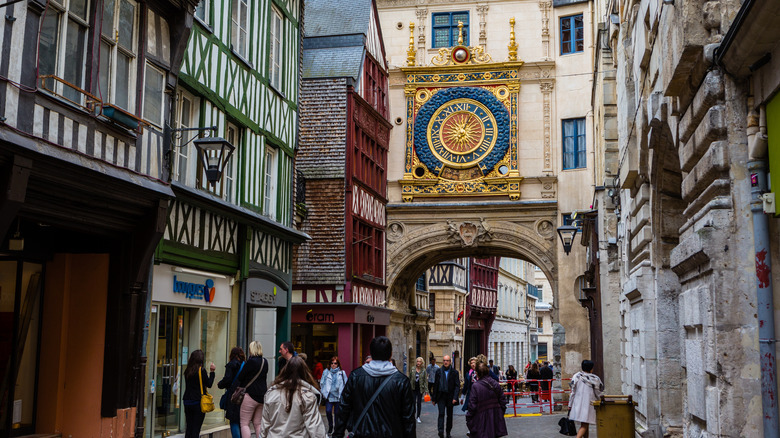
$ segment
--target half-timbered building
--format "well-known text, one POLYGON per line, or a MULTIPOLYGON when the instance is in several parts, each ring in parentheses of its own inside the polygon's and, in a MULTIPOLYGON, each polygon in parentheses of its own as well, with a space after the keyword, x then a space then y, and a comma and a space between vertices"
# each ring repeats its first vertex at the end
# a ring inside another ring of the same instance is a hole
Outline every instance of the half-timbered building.
POLYGON ((372 337, 385 334, 390 317, 386 304, 384 275, 385 263, 385 223, 387 150, 391 125, 387 120, 387 68, 375 3, 371 0, 311 0, 305 4, 305 36, 303 46, 303 80, 301 96, 301 133, 296 165, 305 181, 307 214, 301 228, 313 238, 297 248, 294 267, 295 276, 293 296, 293 342, 308 353, 311 366, 336 354, 347 371, 361 364, 372 337))
POLYGON ((488 341, 491 328, 496 316, 497 304, 498 274, 501 257, 488 257, 486 258, 472 258, 470 263, 469 288, 469 293, 466 298, 465 315, 466 320, 464 352, 467 358, 488 353, 488 341))
MULTIPOLYGON (((172 129, 174 141, 171 150, 171 185, 176 198, 171 202, 163 240, 156 253, 150 313, 150 341, 146 349, 156 366, 148 369, 147 382, 147 436, 173 435, 184 431, 183 373, 190 352, 202 348, 207 363, 216 363, 217 380, 223 376, 230 349, 237 344, 246 350, 250 341, 260 341, 269 363, 269 381, 276 375, 275 347, 290 338, 290 293, 292 282, 292 245, 306 237, 292 227, 293 163, 297 125, 301 2, 297 0, 202 0, 198 6, 190 38, 184 53, 176 92, 172 129), (218 181, 211 182, 193 144, 199 136, 225 139, 234 149, 231 155, 223 157, 224 169, 218 181)), ((230 436, 221 409, 207 414, 201 433, 230 436)))
POLYGON ((0 386, 0 436, 133 437, 142 434, 144 371, 144 325, 152 254, 162 236, 173 190, 169 186, 165 152, 170 144, 164 128, 169 122, 171 100, 198 1, 130 0, 30 0, 3 3, 0 30, 0 288, 0 386))

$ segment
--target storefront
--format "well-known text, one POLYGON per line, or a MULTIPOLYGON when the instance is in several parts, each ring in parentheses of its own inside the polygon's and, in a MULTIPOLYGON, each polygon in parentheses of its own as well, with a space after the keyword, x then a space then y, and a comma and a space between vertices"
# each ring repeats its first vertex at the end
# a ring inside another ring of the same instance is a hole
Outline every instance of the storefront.
MULTIPOLYGON (((313 368, 318 361, 326 368, 331 357, 338 356, 344 370, 348 372, 362 365, 364 357, 369 354, 369 343, 374 337, 386 335, 392 311, 390 309, 351 304, 317 304, 301 303, 293 304, 292 317, 292 341, 295 345, 296 351, 306 353, 308 357, 308 365, 313 368)), ((403 351, 394 352, 394 356, 398 357, 403 351)))
POLYGON ((267 359, 269 368, 268 380, 269 384, 276 374, 276 357, 279 345, 287 340, 287 321, 285 317, 288 306, 288 299, 289 295, 286 287, 281 282, 259 277, 250 277, 244 283, 242 289, 242 296, 246 311, 246 340, 243 344, 247 345, 253 341, 260 342, 264 352, 263 356, 267 359))
MULTIPOLYGON (((228 338, 232 292, 232 279, 223 275, 164 264, 154 266, 151 309, 148 322, 149 326, 147 381, 148 385, 145 410, 146 420, 145 432, 147 437, 161 437, 174 436, 184 432, 186 425, 181 397, 186 390, 183 375, 191 351, 199 349, 204 351, 206 368, 213 362, 216 366, 216 382, 222 379, 229 352, 228 338)), ((223 412, 218 408, 206 416, 202 431, 225 425, 223 412)), ((221 391, 214 386, 210 391, 218 401, 221 391)))

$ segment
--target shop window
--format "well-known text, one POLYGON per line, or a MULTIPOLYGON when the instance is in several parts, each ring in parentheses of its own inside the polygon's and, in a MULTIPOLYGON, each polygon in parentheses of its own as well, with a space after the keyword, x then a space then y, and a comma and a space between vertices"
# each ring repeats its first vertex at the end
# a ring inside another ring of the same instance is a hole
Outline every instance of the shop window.
POLYGON ((466 11, 459 12, 450 12, 436 13, 432 14, 433 44, 433 48, 446 47, 452 47, 458 44, 459 30, 459 22, 463 23, 463 45, 469 46, 469 13, 466 11))
POLYGON ((42 78, 45 88, 71 101, 80 105, 84 104, 84 92, 86 77, 86 48, 90 25, 89 4, 88 0, 50 0, 41 24, 39 44, 39 73, 42 78), (50 75, 62 79, 73 87, 59 81, 46 81, 44 77, 50 75))
POLYGON ((0 401, 0 435, 7 436, 12 429, 12 436, 31 434, 35 432, 34 415, 37 399, 36 387, 38 363, 38 343, 41 319, 42 266, 38 264, 10 261, 0 261, 0 373, 8 385, 0 401), (17 330, 13 330, 16 322, 17 330))
POLYGON ((583 52, 584 48, 584 41, 583 18, 582 14, 565 17, 560 17, 561 50, 561 55, 583 52))

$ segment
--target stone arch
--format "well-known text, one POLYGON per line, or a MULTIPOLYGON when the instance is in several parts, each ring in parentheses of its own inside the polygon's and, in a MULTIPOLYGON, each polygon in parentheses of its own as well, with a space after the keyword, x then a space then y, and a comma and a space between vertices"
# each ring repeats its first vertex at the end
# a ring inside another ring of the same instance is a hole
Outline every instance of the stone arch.
MULTIPOLYGON (((494 208, 482 215, 473 213, 455 212, 451 206, 446 205, 413 214, 388 208, 387 263, 386 282, 393 308, 403 311, 409 310, 413 305, 415 280, 428 268, 440 262, 460 257, 502 256, 527 260, 540 268, 548 279, 556 301, 558 292, 557 249, 557 206, 555 202, 529 204, 507 203, 499 209, 494 208), (432 217, 441 218, 433 222, 432 217)), ((398 210, 406 209, 402 205, 398 210)))

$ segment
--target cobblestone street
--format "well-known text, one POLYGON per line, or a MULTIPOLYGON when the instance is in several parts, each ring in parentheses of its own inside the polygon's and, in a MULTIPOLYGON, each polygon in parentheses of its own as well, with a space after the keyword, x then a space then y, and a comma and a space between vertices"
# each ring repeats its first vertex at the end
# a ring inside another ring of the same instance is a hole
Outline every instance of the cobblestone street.
MULTIPOLYGON (((556 438, 563 437, 558 432, 559 428, 557 424, 564 413, 558 412, 552 414, 544 414, 540 416, 510 417, 506 418, 509 437, 556 438)), ((429 402, 422 404, 421 422, 417 426, 417 438, 436 438, 438 434, 437 427, 438 409, 429 402)), ((465 414, 458 405, 454 410, 454 416, 452 434, 452 438, 465 438, 467 431, 465 414)), ((591 426, 590 434, 591 438, 597 437, 595 426, 591 426)), ((327 427, 327 421, 323 414, 324 421, 327 427)), ((510 408, 507 412, 512 412, 510 408)), ((525 411, 531 412, 527 408, 525 411)))

